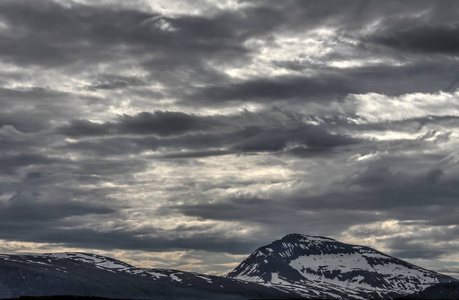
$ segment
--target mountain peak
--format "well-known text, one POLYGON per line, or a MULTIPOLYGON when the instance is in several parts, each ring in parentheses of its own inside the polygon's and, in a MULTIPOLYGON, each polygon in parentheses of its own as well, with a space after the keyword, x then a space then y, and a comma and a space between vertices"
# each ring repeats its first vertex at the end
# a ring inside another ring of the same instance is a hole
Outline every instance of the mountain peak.
POLYGON ((424 269, 390 256, 368 247, 343 243, 330 238, 319 236, 311 236, 294 233, 288 235, 265 246, 259 248, 231 272, 227 276, 232 278, 258 282, 279 283, 302 285, 314 282, 325 282, 335 285, 352 288, 377 289, 402 294, 418 291, 432 284, 452 280, 452 278, 424 269))

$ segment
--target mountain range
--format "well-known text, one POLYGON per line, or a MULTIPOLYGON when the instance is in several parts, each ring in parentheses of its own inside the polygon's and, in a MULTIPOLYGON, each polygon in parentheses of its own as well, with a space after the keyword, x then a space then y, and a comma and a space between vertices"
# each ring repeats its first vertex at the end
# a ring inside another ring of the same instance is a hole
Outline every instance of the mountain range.
POLYGON ((296 234, 291 234, 256 250, 236 268, 225 276, 214 276, 168 269, 159 269, 139 268, 108 257, 87 253, 62 253, 15 255, 0 255, 0 298, 10 298, 24 296, 41 296, 58 295, 91 296, 111 298, 134 299, 258 299, 265 298, 290 299, 294 298, 317 299, 387 299, 405 296, 420 292, 433 285, 440 283, 455 282, 454 278, 421 268, 368 247, 346 244, 329 238, 296 234))

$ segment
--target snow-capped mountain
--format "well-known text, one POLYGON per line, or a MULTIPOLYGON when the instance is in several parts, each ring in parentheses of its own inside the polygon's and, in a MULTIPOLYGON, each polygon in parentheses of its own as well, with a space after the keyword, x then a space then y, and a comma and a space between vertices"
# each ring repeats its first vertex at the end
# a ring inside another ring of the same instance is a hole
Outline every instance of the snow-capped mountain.
POLYGON ((28 255, 0 255, 0 298, 8 298, 24 296, 38 296, 65 295, 131 299, 237 299, 260 298, 290 299, 303 297, 307 299, 387 299, 411 294, 439 282, 449 282, 455 279, 410 264, 367 247, 345 244, 328 238, 291 234, 266 246, 259 248, 226 277, 213 276, 175 270, 138 268, 118 260, 103 256, 86 253, 63 253, 28 255))
POLYGON ((291 234, 268 245, 259 248, 231 272, 226 276, 230 278, 269 284, 283 284, 301 292, 300 286, 326 286, 330 289, 337 290, 341 288, 351 294, 358 293, 373 292, 373 297, 393 297, 397 295, 411 294, 422 290, 436 283, 454 281, 455 279, 411 264, 368 247, 346 244, 330 238, 295 234, 291 234))
POLYGON ((165 269, 151 269, 137 268, 126 263, 110 258, 98 255, 85 253, 58 253, 56 254, 24 255, 0 255, 0 298, 14 298, 22 296, 43 296, 58 295, 91 296, 111 298, 134 299, 237 299, 258 298, 294 298, 299 296, 292 291, 278 289, 248 282, 244 282, 227 278, 165 269))

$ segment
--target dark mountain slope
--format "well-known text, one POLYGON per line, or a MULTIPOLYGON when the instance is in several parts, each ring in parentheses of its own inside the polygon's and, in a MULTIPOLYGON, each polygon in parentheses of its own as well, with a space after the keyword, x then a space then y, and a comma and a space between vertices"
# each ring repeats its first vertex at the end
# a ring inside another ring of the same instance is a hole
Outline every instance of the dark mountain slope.
POLYGON ((28 255, 0 255, 0 298, 9 298, 27 295, 34 296, 59 295, 92 296, 111 298, 138 299, 236 299, 259 298, 290 298, 299 297, 295 293, 241 281, 225 278, 171 270, 136 268, 128 264, 103 256, 81 253, 64 253, 60 254, 28 255))

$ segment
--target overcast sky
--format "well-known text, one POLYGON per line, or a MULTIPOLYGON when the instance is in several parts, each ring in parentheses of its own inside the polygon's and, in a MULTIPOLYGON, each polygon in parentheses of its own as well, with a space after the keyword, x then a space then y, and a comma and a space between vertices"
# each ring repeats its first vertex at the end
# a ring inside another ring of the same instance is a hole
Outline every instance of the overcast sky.
POLYGON ((367 245, 422 266, 459 277, 459 1, 172 1, 166 0, 104 1, 0 0, 0 253, 86 251, 109 255, 140 266, 169 268, 221 274, 230 270, 256 248, 292 232, 326 236, 348 242, 367 245))

